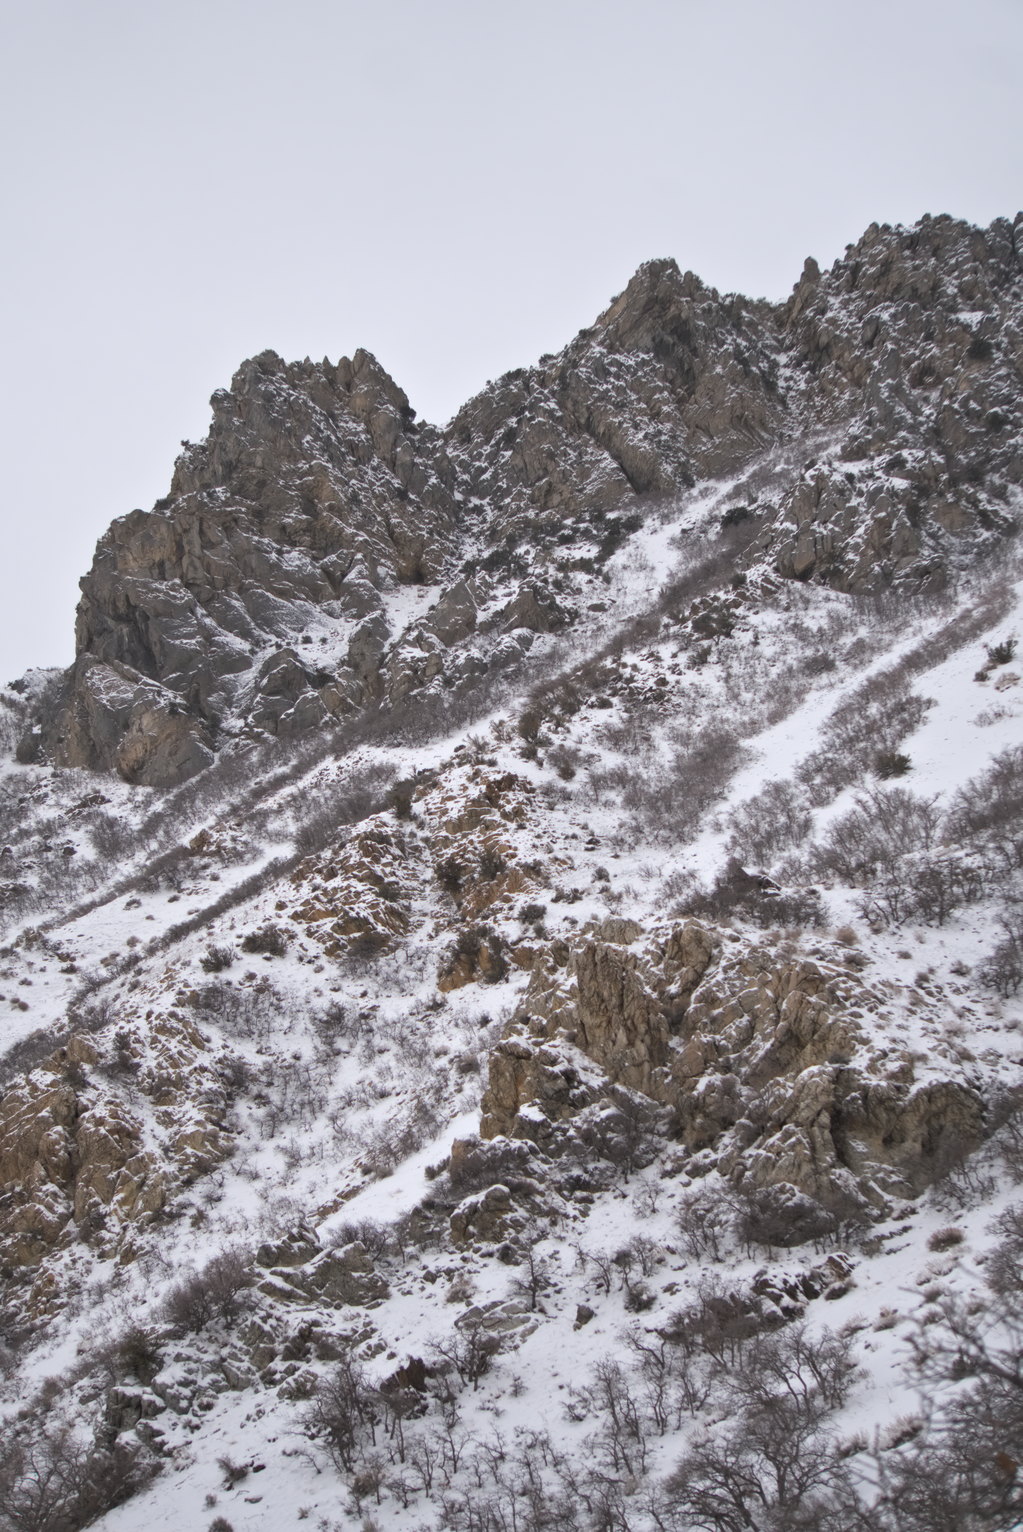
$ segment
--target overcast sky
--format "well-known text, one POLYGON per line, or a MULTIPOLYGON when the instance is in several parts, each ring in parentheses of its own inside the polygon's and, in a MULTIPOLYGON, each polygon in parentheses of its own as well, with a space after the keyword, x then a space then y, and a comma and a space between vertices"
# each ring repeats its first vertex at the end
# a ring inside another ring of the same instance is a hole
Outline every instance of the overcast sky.
POLYGON ((1023 207, 1023 0, 392 0, 0 0, 0 105, 4 170, 3 558, 0 562, 0 678, 71 660, 77 582, 109 520, 165 494, 180 440, 205 435, 210 392, 228 383, 240 360, 270 346, 288 358, 374 352, 425 417, 442 421, 490 378, 558 348, 595 317, 644 259, 669 254, 720 289, 782 298, 811 254, 828 264, 873 221, 905 222, 946 211, 982 224, 1023 207))

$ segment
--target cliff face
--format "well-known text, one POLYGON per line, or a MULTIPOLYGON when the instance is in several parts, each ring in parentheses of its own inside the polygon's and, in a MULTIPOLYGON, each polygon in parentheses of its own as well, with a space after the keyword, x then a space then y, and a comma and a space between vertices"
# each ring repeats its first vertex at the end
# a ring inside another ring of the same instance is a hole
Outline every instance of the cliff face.
POLYGON ((979 230, 942 216, 907 229, 874 226, 825 274, 810 260, 790 299, 779 306, 718 294, 668 259, 644 264, 621 296, 559 355, 501 378, 464 406, 444 430, 417 422, 405 395, 366 351, 337 363, 286 363, 269 351, 241 366, 229 389, 216 392, 208 440, 183 452, 167 499, 112 523, 82 584, 75 663, 24 754, 117 772, 130 781, 166 787, 197 773, 234 736, 296 736, 376 703, 396 703, 422 687, 457 688, 489 667, 514 664, 536 633, 567 625, 598 590, 602 561, 643 517, 699 482, 747 477, 743 491, 758 528, 743 563, 846 590, 944 582, 951 566, 1009 528, 1023 468, 1018 447, 1023 369, 1023 220, 979 230))

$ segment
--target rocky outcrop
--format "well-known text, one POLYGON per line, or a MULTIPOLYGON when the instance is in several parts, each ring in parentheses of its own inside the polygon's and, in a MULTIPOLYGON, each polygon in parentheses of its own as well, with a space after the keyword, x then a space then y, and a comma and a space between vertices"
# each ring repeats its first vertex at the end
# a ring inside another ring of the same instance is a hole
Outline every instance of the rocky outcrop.
POLYGON ((317 1302, 333 1306, 363 1307, 378 1303, 389 1295, 388 1283, 375 1269, 371 1258, 361 1243, 356 1241, 337 1249, 326 1250, 308 1261, 298 1264, 290 1260, 278 1267, 271 1268, 259 1289, 268 1296, 287 1303, 317 1302))
POLYGON ((408 848, 402 835, 394 833, 381 818, 370 820, 346 843, 300 865, 291 880, 303 897, 293 910, 293 919, 308 927, 329 956, 367 956, 387 949, 409 932, 412 889, 408 873, 408 848))
MULTIPOLYGON (((34 1273, 54 1251, 80 1238, 90 1242, 102 1257, 131 1260, 138 1231, 160 1217, 172 1192, 215 1167, 228 1151, 221 1124, 226 1099, 215 1063, 199 1030, 181 1018, 152 1018, 145 1054, 130 1028, 118 1030, 115 1070, 128 1076, 153 1106, 149 1128, 112 1082, 101 1041, 74 1035, 30 1073, 15 1080, 0 1098, 0 1267, 34 1273)), ((36 1307, 49 1307, 59 1299, 50 1289, 52 1273, 42 1270, 43 1284, 36 1307)))
POLYGON ((1023 470, 1011 423, 1020 421, 1020 362, 1023 346, 1020 294, 1023 217, 999 219, 984 231, 948 217, 925 218, 912 229, 872 226, 827 274, 808 264, 782 314, 794 413, 837 444, 837 451, 808 464, 805 475, 784 498, 765 540, 773 552, 779 572, 800 579, 825 578, 845 590, 908 577, 919 583, 940 581, 954 543, 987 541, 1011 524, 1009 502, 1023 470))
POLYGON ((823 1202, 833 1202, 840 1187, 856 1184, 865 1195, 917 1193, 980 1143, 986 1130, 983 1103, 974 1085, 960 1074, 923 1073, 910 1053, 871 1044, 855 1017, 884 1010, 884 1002, 842 970, 806 960, 781 961, 756 947, 721 948, 709 929, 691 921, 642 943, 633 924, 613 921, 620 929, 589 933, 536 967, 522 1006, 492 1056, 481 1121, 483 1136, 505 1135, 533 1140, 551 1151, 583 1110, 601 1100, 611 1086, 623 1087, 672 1110, 675 1133, 703 1174, 712 1166, 750 1186, 791 1185, 823 1202))
POLYGON ((75 665, 24 747, 39 758, 119 772, 129 780, 161 787, 194 775, 235 734, 292 737, 427 687, 471 685, 490 670, 518 662, 533 638, 573 621, 585 582, 637 524, 645 506, 760 463, 743 491, 762 526, 745 559, 763 559, 787 578, 827 580, 842 589, 940 582, 957 547, 987 544, 1010 526, 1010 500, 1021 479, 1021 221, 998 220, 984 231, 942 216, 908 229, 874 226, 826 273, 809 260, 790 300, 777 306, 719 294, 670 260, 647 262, 611 306, 557 356, 500 378, 460 410, 445 432, 417 422, 403 392, 366 351, 336 363, 286 363, 270 351, 250 360, 214 398, 210 436, 180 456, 168 498, 113 522, 82 585, 75 665), (423 612, 394 592, 429 584, 434 604, 423 612))

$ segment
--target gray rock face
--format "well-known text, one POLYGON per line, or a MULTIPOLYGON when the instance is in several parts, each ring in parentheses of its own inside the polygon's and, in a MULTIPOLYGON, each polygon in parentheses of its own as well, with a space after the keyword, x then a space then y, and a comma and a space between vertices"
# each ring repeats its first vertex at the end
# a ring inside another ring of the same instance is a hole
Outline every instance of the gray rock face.
POLYGON ((396 703, 422 687, 459 686, 497 663, 514 663, 532 636, 570 624, 583 579, 621 543, 648 505, 682 495, 696 482, 787 459, 792 470, 776 498, 755 503, 763 527, 748 553, 788 578, 825 580, 844 590, 940 581, 959 550, 992 541, 1010 525, 1010 502, 1023 474, 1018 444, 1023 407, 1023 220, 978 229, 942 216, 907 229, 874 226, 825 274, 810 260, 787 303, 776 305, 719 294, 667 259, 644 264, 620 297, 558 356, 504 376, 466 404, 444 431, 417 422, 405 395, 366 351, 336 363, 286 363, 270 351, 250 360, 214 398, 210 436, 180 456, 167 499, 115 521, 99 543, 78 610, 76 662, 38 734, 38 750, 58 763, 116 770, 130 780, 163 787, 195 775, 231 737, 296 736, 376 703, 396 703), (417 610, 416 586, 440 590, 431 607, 417 610))

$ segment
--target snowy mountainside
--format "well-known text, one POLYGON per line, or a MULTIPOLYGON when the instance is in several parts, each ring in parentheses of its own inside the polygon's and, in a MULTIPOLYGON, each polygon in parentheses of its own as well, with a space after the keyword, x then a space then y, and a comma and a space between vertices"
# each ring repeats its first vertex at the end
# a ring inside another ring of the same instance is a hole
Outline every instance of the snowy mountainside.
MULTIPOLYGON (((860 389, 856 429, 906 428, 917 385, 890 366, 871 395, 855 347, 849 295, 896 305, 886 321, 905 340, 919 324, 939 377, 951 313, 999 308, 983 390, 1002 388, 1017 312, 993 277, 1011 227, 871 235, 826 279, 808 269, 784 317, 800 348, 728 350, 715 369, 711 333, 727 322, 729 345, 767 306, 742 310, 654 263, 599 322, 608 407, 586 438, 630 467, 629 513, 591 568, 563 569, 558 589, 541 528, 527 575, 453 570, 487 560, 487 517, 536 515, 531 452, 550 448, 548 384, 531 383, 508 445, 505 395, 513 378, 467 407, 448 430, 448 461, 484 439, 471 519, 450 510, 440 456, 428 471, 407 455, 367 359, 334 378, 355 401, 380 462, 351 439, 353 481, 381 519, 390 461, 434 508, 420 583, 365 579, 390 634, 428 619, 450 637, 435 673, 301 728, 186 700, 163 735, 137 699, 128 729, 179 756, 177 730, 209 732, 208 765, 172 785, 55 752, 53 698, 85 708, 79 687, 100 663, 131 688, 175 690, 131 662, 80 656, 71 678, 36 676, 5 692, 0 786, 0 1528, 935 1529, 1019 1524, 1023 987, 1023 576, 1012 520, 1019 513, 1007 425, 983 430, 986 478, 941 452, 957 515, 907 525, 918 542, 891 553, 910 462, 869 455, 888 502, 853 497, 821 523, 803 514, 847 479, 849 415, 837 394, 860 389), (689 368, 666 346, 664 305, 695 303, 689 368), (645 435, 643 458, 629 422, 626 372, 664 437, 645 435), (792 550, 829 526, 835 556, 796 569, 792 550), (802 399, 792 434, 772 441, 769 425, 802 399), (856 576, 866 546, 881 577, 856 576)), ((211 499, 227 484, 271 519, 292 516, 309 436, 330 417, 324 380, 299 367, 312 403, 296 438, 250 402, 239 437, 217 435, 178 466, 174 494, 199 496, 190 586, 159 585, 149 525, 113 533, 125 582, 119 620, 152 654, 195 621, 281 608, 282 566, 262 530, 239 588, 209 580, 211 499)), ((621 504, 597 460, 564 451, 541 496, 559 509, 566 564, 594 559, 567 504, 579 483, 621 504)), ((341 618, 301 595, 310 638, 350 632, 341 618)), ((404 546, 382 520, 344 535, 404 546)), ((583 334, 569 364, 590 375, 593 338, 583 334)), ((87 581, 83 617, 98 633, 102 601, 87 581)))

